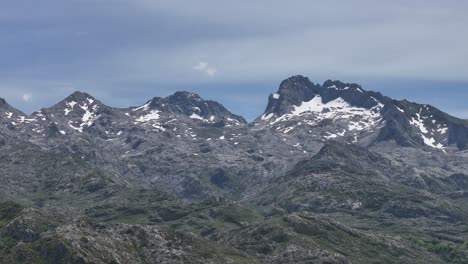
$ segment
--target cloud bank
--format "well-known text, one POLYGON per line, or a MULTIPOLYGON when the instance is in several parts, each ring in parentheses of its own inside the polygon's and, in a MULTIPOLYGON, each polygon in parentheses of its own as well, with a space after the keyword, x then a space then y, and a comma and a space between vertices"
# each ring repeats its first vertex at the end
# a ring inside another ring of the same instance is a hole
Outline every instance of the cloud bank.
MULTIPOLYGON (((115 104, 133 103, 132 98, 150 97, 174 90, 188 90, 200 86, 212 87, 214 83, 221 84, 214 89, 224 89, 223 95, 248 98, 250 93, 257 88, 242 89, 232 84, 273 83, 272 91, 280 80, 294 74, 308 75, 313 80, 322 81, 328 78, 350 81, 371 79, 400 80, 468 81, 468 54, 466 50, 468 43, 468 1, 443 1, 429 0, 399 1, 381 0, 332 1, 298 0, 293 1, 261 0, 218 1, 212 0, 188 1, 136 0, 70 1, 48 0, 39 1, 17 0, 2 4, 0 15, 2 41, 0 47, 0 95, 14 101, 26 93, 35 94, 34 100, 21 100, 16 103, 30 110, 46 98, 36 92, 44 87, 52 89, 49 83, 60 83, 112 99, 115 104), (135 97, 111 96, 122 90, 132 88, 135 97)), ((48 96, 59 96, 60 92, 48 96)))

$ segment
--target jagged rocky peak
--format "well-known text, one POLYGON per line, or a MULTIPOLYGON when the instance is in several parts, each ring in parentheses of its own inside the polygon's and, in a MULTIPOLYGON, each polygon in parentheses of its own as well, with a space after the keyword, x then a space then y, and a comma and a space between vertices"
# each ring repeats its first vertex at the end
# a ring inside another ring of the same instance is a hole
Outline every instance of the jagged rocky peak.
POLYGON ((287 133, 294 130, 299 126, 309 126, 313 127, 319 125, 324 126, 324 122, 327 121, 330 128, 320 132, 319 138, 328 139, 346 135, 356 137, 364 130, 371 130, 381 123, 381 111, 384 106, 390 99, 383 96, 379 93, 364 91, 359 84, 328 80, 322 85, 314 84, 306 77, 298 75, 287 79, 281 83, 278 92, 270 96, 268 105, 264 114, 256 120, 256 124, 271 126, 280 131, 287 133))
POLYGON ((320 86, 313 83, 306 77, 300 75, 296 75, 289 78, 281 82, 279 89, 277 94, 283 95, 283 100, 288 100, 292 102, 298 102, 312 98, 315 94, 320 92, 320 86))
POLYGON ((455 146, 459 149, 468 149, 468 121, 451 116, 430 105, 424 104, 419 104, 405 100, 398 101, 393 99, 392 103, 387 105, 385 111, 386 126, 381 131, 378 139, 381 141, 390 140, 394 140, 400 144, 406 146, 425 145, 437 149, 445 150, 451 146, 455 146))
MULTIPOLYGON (((318 141, 336 140, 365 145, 372 144, 377 136, 376 133, 386 125, 386 113, 392 100, 377 92, 367 91, 355 83, 347 83, 336 80, 327 80, 321 85, 312 83, 306 76, 294 76, 282 82, 277 93, 270 96, 268 106, 264 114, 255 121, 255 127, 269 127, 279 132, 304 136, 311 140, 318 141)), ((395 106, 395 111, 399 112, 395 106)))
POLYGON ((377 92, 369 91, 365 91, 359 84, 353 83, 346 83, 336 80, 334 81, 330 80, 326 80, 322 86, 321 98, 324 103, 340 98, 344 100, 352 106, 361 107, 369 109, 381 104, 385 104, 391 100, 377 92))
POLYGON ((0 98, 0 122, 6 126, 6 127, 11 129, 17 126, 26 122, 30 122, 31 121, 27 116, 26 114, 8 104, 6 100, 4 98, 0 98))
POLYGON ((282 82, 278 91, 270 96, 268 106, 264 114, 255 121, 256 125, 262 127, 270 127, 277 131, 288 134, 295 133, 302 135, 308 134, 310 139, 323 141, 336 140, 365 145, 369 145, 377 142, 394 140, 399 144, 405 146, 423 146, 445 151, 452 146, 462 149, 468 149, 468 122, 451 116, 432 106, 414 103, 404 100, 400 101, 391 99, 377 92, 364 90, 359 84, 342 82, 337 80, 327 80, 321 85, 314 84, 307 77, 299 76, 294 76, 282 82))
POLYGON ((280 86, 277 92, 269 96, 269 101, 266 109, 265 114, 269 114, 272 113, 278 116, 288 113, 294 105, 298 105, 303 102, 311 100, 315 95, 320 93, 321 89, 320 85, 315 84, 311 82, 308 78, 301 75, 297 75, 289 78, 281 82, 280 86))
POLYGON ((89 99, 94 100, 96 99, 91 95, 85 92, 79 91, 75 91, 64 100, 70 101, 72 100, 74 101, 81 102, 89 100, 89 99))
POLYGON ((86 111, 90 112, 94 112, 98 110, 103 105, 100 101, 96 100, 93 96, 87 93, 79 91, 75 91, 64 99, 55 105, 49 108, 45 108, 40 111, 43 112, 56 115, 73 117, 77 115, 81 116, 86 111))
POLYGON ((16 114, 19 114, 24 115, 21 111, 16 109, 9 104, 8 103, 5 99, 0 97, 0 111, 3 113, 8 112, 12 112, 16 114))
POLYGON ((327 105, 332 106, 336 105, 352 107, 357 107, 369 109, 386 104, 390 99, 383 96, 378 92, 366 91, 359 85, 354 83, 346 83, 336 80, 335 81, 329 80, 325 81, 323 85, 315 84, 306 77, 299 75, 284 80, 276 93, 270 95, 268 104, 263 116, 259 120, 271 119, 273 116, 280 117, 284 115, 293 113, 301 107, 311 110, 321 110, 328 109, 327 105), (318 109, 309 109, 312 106, 318 109), (321 103, 325 107, 319 107, 321 103))
POLYGON ((62 134, 66 134, 67 131, 83 132, 83 130, 93 125, 95 121, 99 119, 103 113, 108 113, 110 108, 111 107, 106 106, 86 92, 76 91, 55 105, 49 108, 44 108, 39 111, 32 114, 32 117, 40 123, 45 123, 49 124, 51 122, 55 123, 57 127, 59 127, 62 134))
POLYGON ((339 80, 334 80, 328 79, 330 80, 326 80, 322 85, 323 89, 331 89, 341 91, 356 91, 360 93, 364 93, 366 92, 362 87, 362 86, 356 83, 346 83, 339 80))
POLYGON ((240 125, 246 123, 245 119, 228 111, 224 106, 217 102, 209 100, 205 100, 198 95, 199 94, 183 91, 179 91, 171 95, 164 98, 156 97, 139 107, 133 108, 131 112, 137 112, 150 113, 154 115, 160 112, 174 114, 179 114, 187 116, 196 121, 200 121, 206 123, 223 123, 226 125, 240 125))
POLYGON ((2 108, 7 105, 8 105, 8 104, 5 99, 0 97, 0 107, 2 108))
POLYGON ((10 118, 15 114, 22 114, 20 111, 14 108, 10 105, 9 105, 5 99, 0 97, 0 119, 5 118, 10 118))

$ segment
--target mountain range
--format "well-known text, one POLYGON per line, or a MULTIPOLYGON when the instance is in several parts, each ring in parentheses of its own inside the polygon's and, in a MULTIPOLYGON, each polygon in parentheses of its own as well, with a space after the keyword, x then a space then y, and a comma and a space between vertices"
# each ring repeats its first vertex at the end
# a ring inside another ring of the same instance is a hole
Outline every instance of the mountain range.
POLYGON ((358 84, 329 80, 317 85, 299 74, 281 82, 278 91, 270 95, 265 112, 250 123, 218 103, 189 92, 177 92, 165 98, 155 97, 140 106, 121 108, 109 107, 85 92, 75 92, 55 105, 27 115, 0 99, 0 212, 0 263, 468 263, 468 121, 454 117, 430 105, 392 99, 377 92, 367 91, 358 84))

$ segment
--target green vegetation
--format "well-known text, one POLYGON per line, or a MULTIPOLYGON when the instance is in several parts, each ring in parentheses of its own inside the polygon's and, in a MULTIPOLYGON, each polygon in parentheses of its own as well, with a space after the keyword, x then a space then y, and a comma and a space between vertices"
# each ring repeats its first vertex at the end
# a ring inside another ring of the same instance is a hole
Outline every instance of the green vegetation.
POLYGON ((468 263, 468 258, 466 250, 468 249, 468 241, 460 245, 455 244, 450 242, 442 242, 437 239, 434 239, 426 242, 420 239, 417 243, 417 245, 426 249, 429 251, 441 256, 445 261, 452 263, 468 263))
POLYGON ((12 202, 1 202, 0 205, 0 228, 2 227, 15 217, 19 215, 19 214, 23 208, 22 206, 16 203, 12 202))
POLYGON ((59 240, 55 239, 41 239, 31 243, 17 243, 20 241, 15 241, 15 243, 11 243, 11 246, 3 249, 0 253, 0 263, 19 264, 84 264, 83 259, 80 258, 72 254, 68 248, 59 240))

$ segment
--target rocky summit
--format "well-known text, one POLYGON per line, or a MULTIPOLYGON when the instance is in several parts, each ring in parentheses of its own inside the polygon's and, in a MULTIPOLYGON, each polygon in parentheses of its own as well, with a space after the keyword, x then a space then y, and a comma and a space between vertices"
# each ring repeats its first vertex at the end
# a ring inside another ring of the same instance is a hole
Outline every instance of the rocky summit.
POLYGON ((265 112, 250 123, 218 103, 189 92, 179 92, 164 98, 156 96, 140 106, 114 108, 83 92, 75 92, 55 105, 27 115, 9 105, 4 99, 0 100, 0 263, 408 263, 468 263, 468 121, 451 116, 433 106, 389 98, 377 92, 369 91, 357 84, 329 80, 317 85, 304 76, 293 76, 281 82, 278 90, 269 96, 265 112))

